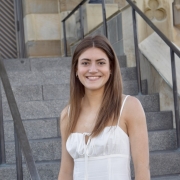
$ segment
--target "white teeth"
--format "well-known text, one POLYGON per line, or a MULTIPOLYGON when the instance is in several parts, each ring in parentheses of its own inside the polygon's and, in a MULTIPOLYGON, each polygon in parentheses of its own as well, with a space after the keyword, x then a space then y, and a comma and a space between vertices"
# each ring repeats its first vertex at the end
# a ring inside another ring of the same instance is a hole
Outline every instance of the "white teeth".
POLYGON ((95 77, 90 76, 92 77, 88 77, 88 79, 93 80, 100 78, 96 76, 97 77, 93 76, 95 77))

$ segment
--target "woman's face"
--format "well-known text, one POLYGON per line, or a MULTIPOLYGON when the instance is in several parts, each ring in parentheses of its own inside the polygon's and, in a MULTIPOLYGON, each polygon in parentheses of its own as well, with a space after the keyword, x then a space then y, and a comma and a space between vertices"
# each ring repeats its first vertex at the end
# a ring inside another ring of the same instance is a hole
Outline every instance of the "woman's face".
POLYGON ((77 72, 76 72, 80 81, 84 86, 86 90, 98 90, 104 88, 106 83, 108 80, 111 72, 110 68, 110 64, 109 60, 107 56, 102 50, 98 48, 93 47, 91 48, 90 48, 85 51, 79 56, 77 68, 77 72))

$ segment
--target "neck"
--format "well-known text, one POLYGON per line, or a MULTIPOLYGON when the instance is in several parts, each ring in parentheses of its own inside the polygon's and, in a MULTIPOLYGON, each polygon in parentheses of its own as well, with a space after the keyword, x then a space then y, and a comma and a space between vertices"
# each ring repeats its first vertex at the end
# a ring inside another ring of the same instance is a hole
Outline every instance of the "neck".
POLYGON ((89 90, 85 90, 85 95, 83 99, 83 105, 91 109, 99 109, 100 105, 101 106, 103 95, 104 89, 99 89, 101 90, 94 90, 96 91, 89 90))

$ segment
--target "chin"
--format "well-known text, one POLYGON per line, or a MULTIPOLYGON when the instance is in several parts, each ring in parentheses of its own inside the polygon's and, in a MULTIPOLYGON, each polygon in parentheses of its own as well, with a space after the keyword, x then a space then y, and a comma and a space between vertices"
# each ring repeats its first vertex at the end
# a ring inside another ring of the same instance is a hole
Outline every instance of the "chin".
POLYGON ((99 87, 94 87, 90 86, 92 87, 85 87, 86 90, 91 91, 97 91, 105 88, 103 87, 105 86, 101 87, 103 86, 99 87))

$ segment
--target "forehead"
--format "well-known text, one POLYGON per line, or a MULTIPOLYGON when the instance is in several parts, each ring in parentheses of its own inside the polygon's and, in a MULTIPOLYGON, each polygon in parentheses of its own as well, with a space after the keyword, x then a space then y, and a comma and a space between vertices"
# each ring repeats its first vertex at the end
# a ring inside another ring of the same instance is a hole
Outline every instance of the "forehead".
POLYGON ((82 58, 87 58, 93 60, 93 59, 97 59, 104 58, 108 60, 108 58, 105 52, 99 48, 93 47, 91 48, 89 48, 86 50, 79 56, 79 60, 84 59, 82 58))

